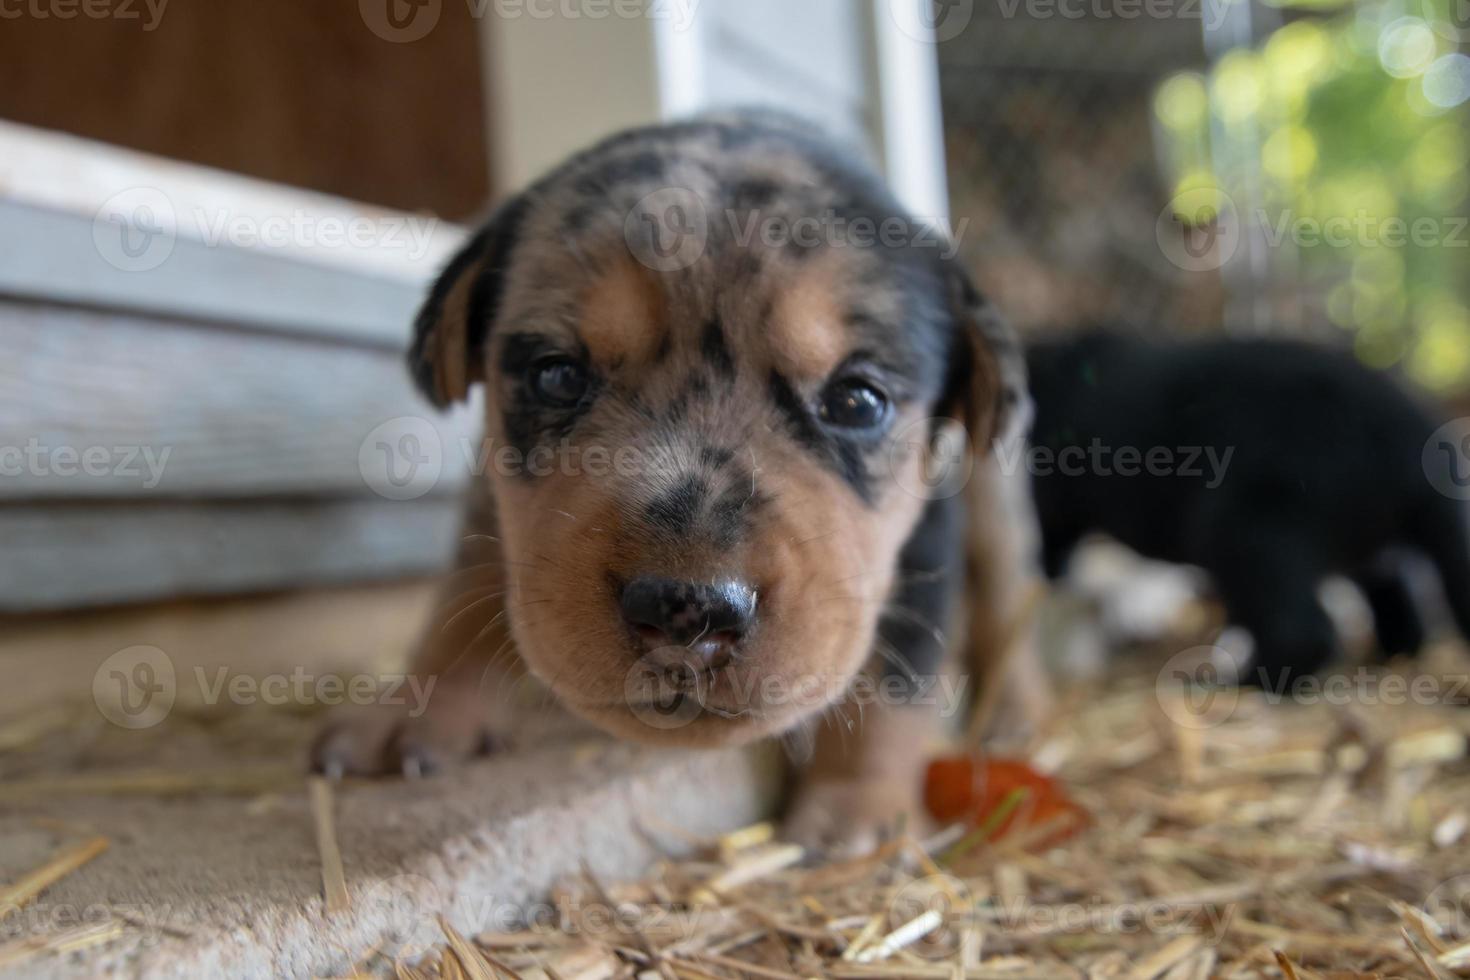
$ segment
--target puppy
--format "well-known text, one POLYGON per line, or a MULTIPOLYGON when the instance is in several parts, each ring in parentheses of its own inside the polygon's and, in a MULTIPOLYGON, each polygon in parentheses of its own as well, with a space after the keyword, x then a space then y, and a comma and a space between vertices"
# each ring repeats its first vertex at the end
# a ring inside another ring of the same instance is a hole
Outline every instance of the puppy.
POLYGON ((1029 462, 1047 575, 1059 578, 1080 538, 1101 531, 1147 557, 1199 566, 1210 575, 1232 621, 1253 635, 1254 667, 1242 680, 1274 687, 1326 665, 1339 646, 1330 621, 1317 596, 1317 586, 1328 574, 1348 575, 1363 589, 1384 654, 1413 654, 1425 642, 1424 626, 1396 559, 1407 550, 1421 553, 1434 563, 1459 630, 1470 636, 1470 561, 1463 504, 1435 490, 1433 468, 1450 462, 1425 448, 1437 423, 1387 376, 1367 369, 1346 355, 1306 344, 1264 339, 1151 343, 1107 331, 1032 344, 1026 354, 1037 408, 1029 462))
POLYGON ((424 394, 443 407, 484 386, 486 474, 471 503, 462 565, 414 660, 414 671, 437 680, 428 712, 417 720, 382 711, 333 723, 313 749, 316 767, 333 772, 425 772, 504 736, 492 697, 508 673, 529 672, 570 712, 620 737, 659 744, 720 747, 813 728, 814 747, 790 826, 810 842, 857 843, 905 811, 916 816, 924 746, 937 717, 932 683, 949 646, 968 649, 970 670, 987 670, 1005 648, 1023 577, 990 446, 1015 434, 1027 415, 1023 356, 1011 333, 944 253, 874 176, 799 121, 763 113, 739 113, 626 132, 577 155, 505 204, 446 267, 417 317, 409 365, 424 394), (953 430, 968 433, 970 479, 935 492, 936 448, 953 430), (862 704, 849 694, 866 677, 877 693, 862 704))

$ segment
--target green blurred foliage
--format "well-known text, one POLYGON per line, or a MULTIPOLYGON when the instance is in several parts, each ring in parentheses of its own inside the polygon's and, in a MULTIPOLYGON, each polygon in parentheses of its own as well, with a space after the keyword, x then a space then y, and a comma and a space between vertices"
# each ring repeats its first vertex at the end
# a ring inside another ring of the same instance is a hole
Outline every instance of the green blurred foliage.
POLYGON ((1344 4, 1335 0, 1286 0, 1289 21, 1256 49, 1236 49, 1218 59, 1208 73, 1178 73, 1164 80, 1155 94, 1154 110, 1177 195, 1188 198, 1197 221, 1201 199, 1221 208, 1247 209, 1262 223, 1269 246, 1295 249, 1302 285, 1319 296, 1328 318, 1352 334, 1361 359, 1378 367, 1400 365, 1416 380, 1437 392, 1470 388, 1470 230, 1465 223, 1470 185, 1470 146, 1466 126, 1470 103, 1470 60, 1460 49, 1470 37, 1470 0, 1408 0, 1404 2, 1344 4))

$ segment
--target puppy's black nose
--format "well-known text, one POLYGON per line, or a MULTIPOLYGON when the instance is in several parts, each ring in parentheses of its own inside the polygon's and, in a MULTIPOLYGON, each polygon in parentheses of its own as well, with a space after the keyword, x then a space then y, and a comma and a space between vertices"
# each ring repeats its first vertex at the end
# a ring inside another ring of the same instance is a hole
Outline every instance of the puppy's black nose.
POLYGON ((633 579, 624 586, 620 599, 622 615, 647 651, 654 653, 676 647, 685 649, 706 666, 717 667, 728 661, 731 652, 754 623, 756 592, 741 582, 695 583, 645 576, 633 579))

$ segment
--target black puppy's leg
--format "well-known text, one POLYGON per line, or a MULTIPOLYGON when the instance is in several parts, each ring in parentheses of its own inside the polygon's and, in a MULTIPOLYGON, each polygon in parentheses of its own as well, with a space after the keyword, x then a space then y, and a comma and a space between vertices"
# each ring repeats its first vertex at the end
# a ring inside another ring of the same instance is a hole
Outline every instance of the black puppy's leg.
POLYGON ((1250 632, 1255 648, 1251 664, 1239 681, 1244 684, 1285 692, 1294 679, 1314 673, 1335 658, 1338 646, 1334 625, 1317 597, 1317 589, 1323 574, 1308 545, 1292 537, 1263 534, 1259 528, 1252 530, 1259 546, 1245 548, 1238 544, 1223 552, 1211 570, 1230 620, 1250 632))
POLYGON ((1056 582, 1064 577, 1068 569, 1072 555, 1081 537, 1048 528, 1043 530, 1043 542, 1041 552, 1043 573, 1049 581, 1056 582))
POLYGON ((1414 538, 1436 566, 1451 614, 1463 638, 1470 641, 1470 546, 1470 522, 1463 504, 1457 500, 1431 493, 1414 508, 1415 520, 1412 533, 1414 538))
POLYGON ((1406 580, 1401 571, 1393 569, 1373 569, 1353 576, 1354 581, 1362 591, 1371 611, 1380 659, 1386 660, 1392 657, 1417 654, 1426 640, 1426 630, 1418 608, 1406 580))

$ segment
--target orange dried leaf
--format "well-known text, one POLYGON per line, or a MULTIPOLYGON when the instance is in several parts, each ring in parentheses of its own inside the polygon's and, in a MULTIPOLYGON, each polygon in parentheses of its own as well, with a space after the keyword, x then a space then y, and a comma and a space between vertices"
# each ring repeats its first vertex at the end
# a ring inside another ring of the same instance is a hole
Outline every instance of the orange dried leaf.
POLYGON ((1009 759, 954 756, 934 759, 927 770, 925 785, 925 801, 931 815, 945 824, 962 821, 972 826, 987 828, 986 839, 993 842, 1016 830, 1056 822, 1063 817, 1074 818, 1064 822, 1067 828, 1043 842, 1047 847, 1077 832, 1087 823, 1087 813, 1070 798, 1056 780, 1037 771, 1024 762, 1009 759))

